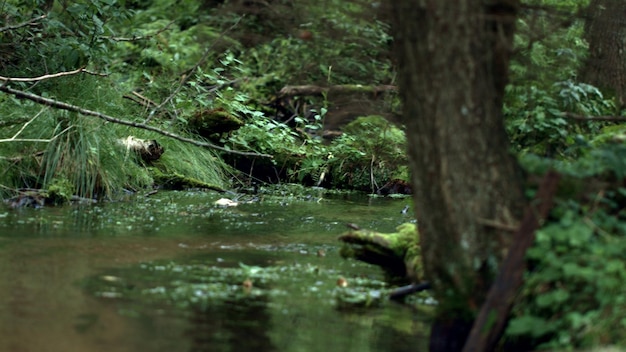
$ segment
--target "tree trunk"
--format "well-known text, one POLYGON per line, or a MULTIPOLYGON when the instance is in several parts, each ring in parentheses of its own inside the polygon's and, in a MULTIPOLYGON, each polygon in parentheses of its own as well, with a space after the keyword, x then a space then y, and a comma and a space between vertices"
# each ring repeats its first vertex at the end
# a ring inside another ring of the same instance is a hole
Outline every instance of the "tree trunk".
POLYGON ((518 3, 514 0, 401 0, 392 5, 396 54, 399 66, 399 88, 403 100, 413 186, 426 279, 431 282, 440 307, 431 335, 431 350, 452 351, 461 349, 476 313, 480 307, 511 239, 511 233, 505 228, 515 225, 523 207, 522 189, 518 163, 510 153, 501 112, 518 3), (508 226, 493 226, 494 223, 508 226))
POLYGON ((626 47, 626 2, 619 0, 592 0, 587 8, 585 28, 585 37, 589 44, 589 55, 582 69, 581 76, 584 81, 603 89, 609 89, 616 96, 621 108, 626 102, 626 55, 624 51, 626 47))

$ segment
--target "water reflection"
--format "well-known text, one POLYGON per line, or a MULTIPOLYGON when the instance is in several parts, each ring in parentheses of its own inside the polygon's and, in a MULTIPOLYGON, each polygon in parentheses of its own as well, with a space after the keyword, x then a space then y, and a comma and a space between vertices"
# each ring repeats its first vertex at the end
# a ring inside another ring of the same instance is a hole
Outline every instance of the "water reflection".
POLYGON ((219 305, 215 305, 205 308, 192 308, 191 325, 185 335, 190 337, 191 343, 190 352, 239 351, 271 352, 277 350, 272 341, 269 332, 275 328, 272 324, 271 317, 268 311, 268 302, 266 297, 259 297, 247 301, 225 302, 219 305))

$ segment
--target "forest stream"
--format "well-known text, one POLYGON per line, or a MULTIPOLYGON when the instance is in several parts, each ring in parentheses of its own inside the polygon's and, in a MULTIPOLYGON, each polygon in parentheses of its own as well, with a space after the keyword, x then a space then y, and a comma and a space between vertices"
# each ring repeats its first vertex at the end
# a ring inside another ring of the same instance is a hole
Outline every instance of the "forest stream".
POLYGON ((314 190, 305 197, 241 200, 237 207, 220 208, 213 205, 221 196, 214 192, 162 192, 149 196, 130 196, 125 201, 73 206, 14 209, 0 207, 0 298, 0 351, 24 352, 161 351, 413 351, 426 350, 429 323, 427 314, 413 306, 385 301, 367 308, 340 304, 336 298, 345 290, 361 285, 370 285, 362 292, 376 299, 384 296, 385 288, 379 268, 340 257, 338 237, 350 222, 381 232, 391 232, 401 223, 413 221, 413 214, 400 212, 411 199, 370 198, 363 196, 325 196, 322 190, 314 190))

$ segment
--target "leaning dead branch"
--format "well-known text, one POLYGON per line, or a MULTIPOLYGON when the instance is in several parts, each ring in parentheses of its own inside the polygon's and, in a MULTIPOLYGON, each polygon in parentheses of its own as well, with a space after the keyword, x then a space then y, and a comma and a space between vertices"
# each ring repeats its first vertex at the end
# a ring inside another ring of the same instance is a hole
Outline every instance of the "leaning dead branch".
POLYGON ((228 149, 209 142, 204 142, 184 137, 174 133, 141 123, 120 119, 98 112, 86 109, 73 105, 19 90, 12 89, 5 84, 0 86, 0 91, 13 95, 19 98, 27 99, 41 104, 59 109, 75 112, 84 115, 97 117, 108 122, 134 127, 154 132, 173 139, 199 146, 215 149, 229 153, 241 155, 263 157, 272 158, 272 156, 267 154, 261 154, 253 152, 246 152, 228 149))
POLYGON ((68 71, 60 72, 54 74, 50 74, 37 77, 27 78, 10 77, 6 77, 0 76, 0 81, 9 82, 35 82, 53 78, 56 78, 64 76, 74 75, 80 73, 86 73, 91 75, 100 76, 106 77, 108 75, 87 70, 83 67, 72 71, 68 71))

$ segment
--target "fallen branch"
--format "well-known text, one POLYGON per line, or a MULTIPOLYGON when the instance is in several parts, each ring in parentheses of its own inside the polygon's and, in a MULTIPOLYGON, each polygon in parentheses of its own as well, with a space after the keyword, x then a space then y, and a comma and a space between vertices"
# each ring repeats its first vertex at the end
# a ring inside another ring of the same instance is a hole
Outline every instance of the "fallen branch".
POLYGON ((167 25, 155 32, 154 33, 142 36, 133 36, 129 38, 127 37, 104 36, 100 36, 99 38, 109 40, 121 42, 129 42, 150 39, 156 36, 165 31, 173 24, 176 22, 172 21, 167 24, 167 25))
POLYGON ((344 85, 325 86, 307 85, 285 86, 279 91, 279 97, 283 97, 301 95, 315 95, 330 94, 337 93, 335 94, 348 93, 367 93, 376 94, 384 92, 395 92, 398 87, 390 85, 372 86, 366 86, 358 84, 348 84, 344 85))
POLYGON ((11 25, 3 27, 0 28, 0 33, 5 31, 17 29, 30 25, 38 21, 45 19, 48 15, 42 15, 16 25, 11 25))
POLYGON ((80 68, 72 71, 59 72, 54 74, 50 74, 37 77, 30 78, 26 78, 6 77, 0 76, 0 81, 9 82, 33 82, 40 81, 52 78, 55 78, 64 76, 73 75, 80 73, 86 73, 92 75, 105 77, 108 74, 104 74, 90 71, 84 68, 80 68))
POLYGON ((397 288, 390 292, 389 298, 393 300, 401 300, 408 295, 430 289, 432 288, 430 282, 424 282, 417 284, 416 283, 397 288))
POLYGON ((13 95, 19 98, 27 99, 43 105, 49 106, 60 109, 79 113, 85 115, 97 117, 108 122, 129 126, 155 132, 164 136, 184 142, 199 146, 220 150, 229 153, 241 155, 272 158, 272 156, 267 154, 262 154, 251 152, 245 152, 227 149, 209 142, 203 142, 181 136, 177 134, 167 131, 142 123, 138 123, 131 121, 119 119, 108 115, 69 104, 23 91, 12 89, 5 84, 0 87, 0 91, 13 95))

